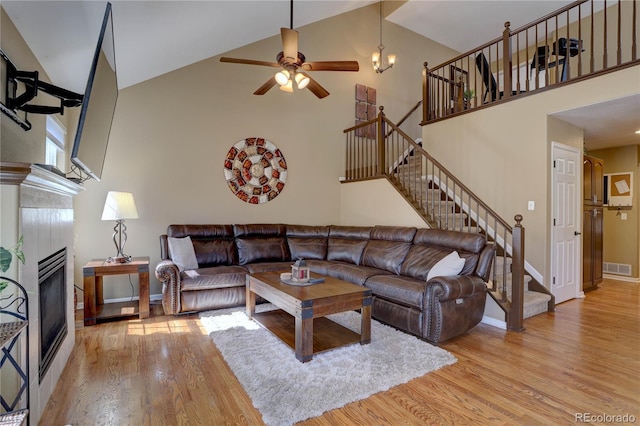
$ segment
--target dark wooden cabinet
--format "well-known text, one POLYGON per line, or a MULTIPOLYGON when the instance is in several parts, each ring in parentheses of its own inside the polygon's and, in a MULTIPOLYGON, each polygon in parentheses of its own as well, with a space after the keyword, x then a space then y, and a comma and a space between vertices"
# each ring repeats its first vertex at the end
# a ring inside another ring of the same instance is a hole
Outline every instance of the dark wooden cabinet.
POLYGON ((604 192, 604 164, 602 160, 585 155, 583 165, 583 287, 583 291, 595 290, 602 280, 603 270, 603 214, 604 192))
POLYGON ((604 161, 597 158, 585 155, 584 157, 583 170, 583 177, 584 181, 583 190, 583 204, 591 206, 603 206, 604 202, 604 161))

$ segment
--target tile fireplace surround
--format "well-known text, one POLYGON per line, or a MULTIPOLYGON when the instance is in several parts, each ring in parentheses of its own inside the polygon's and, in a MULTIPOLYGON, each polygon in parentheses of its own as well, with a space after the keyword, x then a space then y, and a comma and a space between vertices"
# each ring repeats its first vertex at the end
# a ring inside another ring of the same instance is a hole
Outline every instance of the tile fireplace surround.
POLYGON ((24 236, 23 250, 26 262, 18 267, 17 279, 27 290, 29 298, 29 364, 30 424, 37 424, 66 364, 75 343, 73 288, 74 235, 73 230, 73 197, 80 193, 84 188, 63 177, 32 164, 1 162, 0 166, 2 234, 8 241, 17 241, 20 235, 24 236), (38 261, 65 247, 67 248, 66 273, 66 301, 67 333, 45 376, 39 381, 39 316, 38 261))

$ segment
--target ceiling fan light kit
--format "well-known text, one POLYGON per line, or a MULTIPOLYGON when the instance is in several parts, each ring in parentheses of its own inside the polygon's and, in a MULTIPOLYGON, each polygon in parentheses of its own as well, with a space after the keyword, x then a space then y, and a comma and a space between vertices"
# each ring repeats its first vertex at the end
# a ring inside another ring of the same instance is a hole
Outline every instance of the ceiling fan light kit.
POLYGON ((384 60, 383 51, 385 47, 382 42, 382 29, 383 13, 382 0, 380 0, 379 3, 380 10, 379 17, 380 22, 379 24, 380 42, 378 46, 378 51, 372 53, 372 64, 374 69, 376 73, 382 73, 388 69, 393 67, 396 61, 396 54, 389 54, 387 58, 387 66, 384 65, 383 60, 384 60))
POLYGON ((293 0, 291 0, 291 28, 281 28, 282 50, 276 56, 276 62, 270 62, 255 60, 224 57, 220 57, 220 62, 243 64, 283 68, 255 91, 253 95, 263 95, 278 83, 281 90, 287 92, 293 92, 293 82, 295 79, 296 87, 300 90, 307 88, 318 98, 324 98, 330 94, 316 81, 304 72, 319 71, 359 71, 359 65, 357 61, 324 61, 308 62, 303 54, 298 49, 299 33, 293 29, 293 0))

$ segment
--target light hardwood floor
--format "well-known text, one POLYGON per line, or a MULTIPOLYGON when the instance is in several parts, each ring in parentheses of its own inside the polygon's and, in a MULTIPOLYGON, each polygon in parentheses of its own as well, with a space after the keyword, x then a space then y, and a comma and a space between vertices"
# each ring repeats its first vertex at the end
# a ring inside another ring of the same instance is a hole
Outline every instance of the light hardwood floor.
MULTIPOLYGON (((526 331, 522 333, 507 332, 481 323, 468 334, 440 345, 459 359, 455 364, 302 423, 306 425, 400 425, 448 424, 463 425, 565 425, 578 423, 576 416, 631 415, 640 423, 640 285, 606 280, 598 290, 588 293, 586 298, 573 300, 559 305, 554 313, 544 314, 525 320, 526 331)), ((40 422, 44 425, 262 425, 261 417, 200 325, 196 315, 173 317, 163 316, 159 305, 154 305, 150 319, 113 322, 85 328, 79 323, 76 333, 76 346, 40 422)))

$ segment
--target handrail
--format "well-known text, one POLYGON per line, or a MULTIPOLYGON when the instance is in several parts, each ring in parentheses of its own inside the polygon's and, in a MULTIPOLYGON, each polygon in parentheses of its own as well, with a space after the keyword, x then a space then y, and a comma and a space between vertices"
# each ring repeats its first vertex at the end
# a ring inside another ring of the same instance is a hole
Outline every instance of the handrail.
POLYGON ((639 63, 637 37, 637 0, 615 0, 602 3, 595 0, 578 0, 514 30, 510 29, 510 23, 506 21, 503 35, 431 68, 425 61, 423 72, 423 114, 422 125, 528 95, 555 86, 569 84, 639 63), (488 65, 481 67, 479 56, 485 58, 488 65), (608 12, 616 17, 607 16, 608 12))
POLYGON ((497 249, 490 277, 491 285, 491 294, 505 312, 509 330, 523 330, 524 254, 524 229, 521 225, 522 216, 517 215, 515 228, 511 226, 425 150, 395 124, 385 117, 384 108, 380 107, 380 112, 376 118, 346 129, 346 161, 345 182, 349 182, 380 178, 386 178, 432 228, 449 229, 482 234, 488 242, 496 245, 497 249), (361 131, 369 125, 371 132, 361 131))
MULTIPOLYGON (((423 101, 419 100, 405 115, 401 118, 395 126, 400 127, 417 109, 421 106, 423 101)), ((390 135, 393 130, 392 130, 386 135, 388 136, 390 135)))

